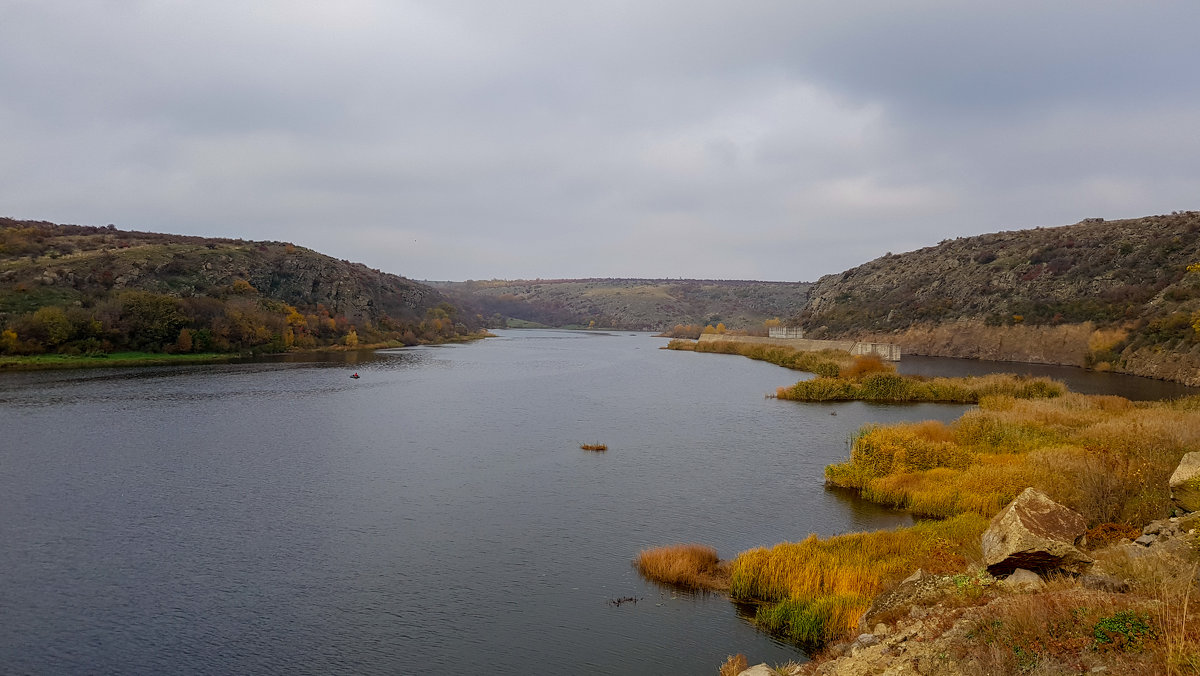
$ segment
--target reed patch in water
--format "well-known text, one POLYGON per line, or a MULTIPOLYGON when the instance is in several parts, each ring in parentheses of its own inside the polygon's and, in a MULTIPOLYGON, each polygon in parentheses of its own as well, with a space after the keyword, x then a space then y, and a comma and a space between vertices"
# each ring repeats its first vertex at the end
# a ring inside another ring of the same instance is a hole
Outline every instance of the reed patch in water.
POLYGON ((639 572, 648 579, 659 583, 693 589, 712 591, 726 591, 729 587, 729 568, 719 558, 714 548, 698 544, 676 544, 667 546, 643 550, 636 557, 635 564, 639 572))
POLYGON ((869 372, 859 378, 823 377, 799 382, 792 386, 777 388, 776 398, 797 401, 845 401, 904 402, 978 403, 984 397, 1002 395, 1025 399, 1059 397, 1067 392, 1066 386, 1047 378, 1032 378, 1018 375, 1000 374, 959 378, 930 378, 914 375, 904 375, 888 372, 869 372))
POLYGON ((909 528, 842 535, 821 539, 813 535, 798 543, 785 542, 770 548, 757 548, 739 554, 731 564, 731 595, 738 600, 767 602, 757 612, 756 621, 765 628, 802 643, 818 645, 851 633, 876 594, 920 568, 932 573, 955 572, 979 557, 979 539, 988 521, 973 513, 942 521, 922 523, 909 528))

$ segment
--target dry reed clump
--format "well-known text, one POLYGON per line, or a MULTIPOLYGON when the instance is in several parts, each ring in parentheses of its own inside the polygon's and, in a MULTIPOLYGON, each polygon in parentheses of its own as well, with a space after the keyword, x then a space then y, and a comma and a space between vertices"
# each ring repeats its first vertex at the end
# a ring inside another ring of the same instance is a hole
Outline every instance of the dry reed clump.
POLYGON ((721 562, 715 549, 701 544, 678 544, 644 550, 637 555, 635 564, 639 572, 646 578, 659 583, 693 589, 712 591, 726 591, 729 587, 729 570, 727 565, 721 562))
POLYGON ((719 670, 719 676, 737 676, 748 668, 748 660, 744 654, 738 653, 739 654, 727 656, 726 662, 722 664, 719 670))
POLYGON ((803 351, 787 346, 742 342, 735 340, 723 340, 703 342, 681 341, 670 341, 666 348, 699 352, 738 355, 757 360, 764 361, 791 369, 805 371, 824 376, 836 377, 842 368, 851 366, 856 359, 847 352, 836 350, 803 351))
POLYGON ((895 371, 895 367, 884 363, 882 359, 876 355, 864 355, 860 356, 855 356, 852 363, 840 369, 838 376, 841 378, 852 379, 859 379, 864 376, 875 373, 891 373, 895 371))
POLYGON ((1125 540, 1132 540, 1141 535, 1141 530, 1131 525, 1106 522, 1090 528, 1086 533, 1086 539, 1089 547, 1100 548, 1125 540))
POLYGON ((1063 395, 1068 391, 1061 383, 1045 378, 1032 378, 1007 374, 992 374, 984 376, 959 378, 928 378, 912 375, 903 375, 890 372, 872 372, 855 379, 822 377, 807 381, 801 381, 790 387, 780 387, 776 393, 776 398, 800 401, 828 401, 855 400, 885 402, 922 402, 977 403, 984 397, 1002 395, 1024 399, 1051 398, 1063 395))
POLYGON ((1069 394, 1053 398, 1027 399, 991 394, 949 426, 927 423, 864 428, 854 438, 849 461, 826 467, 826 478, 830 484, 858 489, 868 500, 912 510, 923 515, 942 517, 971 512, 990 517, 1027 486, 1034 486, 1083 515, 1091 525, 1110 522, 1140 526, 1169 512, 1168 478, 1186 451, 1200 449, 1200 404, 1188 400, 1164 403, 1133 403, 1118 397, 1069 394))
POLYGON ((579 445, 582 450, 595 451, 606 451, 608 448, 606 444, 600 443, 584 443, 579 445))
POLYGON ((671 339, 663 349, 683 351, 696 351, 697 342, 693 340, 679 339, 671 339))
POLYGON ((910 528, 843 535, 821 540, 814 535, 798 543, 781 543, 769 549, 759 548, 741 553, 731 564, 731 594, 736 599, 768 602, 757 612, 756 621, 769 630, 783 634, 796 641, 817 645, 842 637, 852 631, 876 594, 920 568, 933 572, 948 572, 962 568, 967 561, 978 558, 979 538, 986 526, 986 520, 975 515, 964 515, 945 521, 922 523, 910 528))

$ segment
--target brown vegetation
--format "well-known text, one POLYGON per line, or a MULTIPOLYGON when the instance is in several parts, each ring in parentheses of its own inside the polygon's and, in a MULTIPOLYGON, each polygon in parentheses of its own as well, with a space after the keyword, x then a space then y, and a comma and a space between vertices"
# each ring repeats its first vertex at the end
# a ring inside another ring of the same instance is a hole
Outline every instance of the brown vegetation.
POLYGON ((608 450, 607 445, 602 443, 584 443, 579 445, 582 450, 595 451, 604 451, 608 450))
POLYGON ((768 549, 754 549, 738 554, 731 566, 731 591, 735 599, 770 602, 760 608, 756 620, 765 627, 807 644, 818 645, 851 633, 876 594, 920 568, 933 572, 950 572, 960 570, 979 557, 979 537, 987 524, 984 518, 968 514, 944 521, 923 523, 911 528, 842 535, 821 540, 814 535, 799 543, 782 543, 768 549))
POLYGON ((1084 516, 1092 526, 1110 522, 1138 527, 1168 513, 1167 480, 1184 453, 1200 447, 1200 399, 1193 398, 1170 402, 1134 403, 1119 397, 1070 394, 1052 399, 1018 399, 1007 396, 983 397, 977 410, 969 411, 948 427, 933 423, 866 428, 858 433, 848 462, 828 466, 825 477, 832 484, 859 489, 867 499, 941 517, 967 512, 990 516, 1026 487, 1033 486, 1084 516))
POLYGON ((744 654, 729 655, 725 662, 721 666, 719 670, 719 676, 737 676, 748 668, 748 660, 744 654))
POLYGON ((821 377, 776 389, 776 398, 800 401, 851 401, 977 403, 984 397, 1002 395, 1020 398, 1050 398, 1059 396, 1067 390, 1062 384, 1046 378, 1034 378, 1004 374, 994 374, 961 378, 931 378, 915 375, 902 375, 887 371, 872 371, 858 378, 836 377, 821 377))
POLYGON ((735 340, 721 340, 705 342, 697 342, 682 340, 671 340, 666 349, 738 355, 757 360, 761 360, 787 368, 815 373, 822 375, 836 376, 843 366, 851 366, 856 360, 848 352, 837 350, 801 351, 788 346, 743 342, 735 340))
POLYGON ((648 579, 659 583, 691 589, 711 591, 726 591, 729 587, 729 568, 720 560, 714 548, 698 544, 679 544, 644 550, 637 555, 635 562, 638 571, 648 579))

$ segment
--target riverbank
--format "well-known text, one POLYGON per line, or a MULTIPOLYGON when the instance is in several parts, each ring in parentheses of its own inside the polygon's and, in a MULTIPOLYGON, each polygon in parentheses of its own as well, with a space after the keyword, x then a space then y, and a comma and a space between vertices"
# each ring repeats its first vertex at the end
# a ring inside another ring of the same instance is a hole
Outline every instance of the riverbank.
MULTIPOLYGON (((973 397, 979 405, 948 425, 933 422, 865 427, 854 436, 849 460, 826 467, 827 484, 852 489, 870 501, 941 519, 905 529, 816 538, 742 552, 727 563, 731 599, 758 604, 755 623, 812 649, 817 657, 806 673, 898 673, 908 668, 924 673, 1061 673, 1104 665, 1109 673, 1200 673, 1200 621, 1187 612, 1200 566, 1200 541, 1193 523, 1163 522, 1172 512, 1168 479, 1184 454, 1200 449, 1200 398, 1135 403, 1119 397, 1070 393, 1059 385, 1032 388, 1024 399, 1000 391, 973 397), (979 539, 989 519, 1027 487, 1034 487, 1081 515, 1089 529, 1087 546, 1109 586, 1099 590, 1090 578, 1054 577, 1035 589, 1009 589, 984 572, 979 539), (933 576, 935 593, 897 605, 890 614, 864 621, 873 602, 896 588, 918 568, 933 576), (1148 534, 1151 542, 1168 526, 1182 544, 1177 549, 1149 557, 1128 538, 1148 534), (1137 619, 1139 636, 1105 644, 1101 629, 1131 618, 1137 619), (929 641, 939 642, 935 653, 917 648, 929 641), (899 636, 881 650, 886 635, 899 636)), ((861 379, 827 376, 812 380, 841 385, 860 399, 874 388, 860 388, 861 379)), ((950 389, 970 391, 965 379, 940 379, 950 389)))
MULTIPOLYGON (((74 355, 60 354, 45 354, 21 356, 0 356, 0 371, 27 371, 67 369, 185 365, 225 363, 275 354, 298 355, 361 351, 407 347, 404 343, 396 341, 353 346, 337 345, 305 349, 296 349, 281 353, 206 353, 184 354, 137 352, 122 352, 74 355)), ((426 344, 449 344, 467 342, 495 336, 486 330, 474 333, 426 344)))
POLYGON ((916 325, 894 333, 853 333, 859 341, 890 341, 898 344, 905 354, 1011 362, 1072 366, 1104 372, 1112 372, 1176 382, 1191 386, 1200 386, 1200 345, 1181 340, 1176 344, 1131 344, 1129 332, 1121 329, 1099 329, 1091 322, 1050 326, 1003 325, 991 326, 982 321, 964 320, 951 323, 916 325))

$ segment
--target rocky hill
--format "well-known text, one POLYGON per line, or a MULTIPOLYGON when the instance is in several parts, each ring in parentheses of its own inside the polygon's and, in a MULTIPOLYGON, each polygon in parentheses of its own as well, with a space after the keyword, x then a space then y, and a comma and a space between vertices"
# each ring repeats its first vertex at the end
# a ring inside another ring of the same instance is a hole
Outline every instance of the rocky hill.
POLYGON ((421 317, 426 309, 447 300, 429 286, 287 243, 195 237, 120 230, 110 227, 65 225, 0 218, 0 313, 30 311, 49 303, 70 303, 100 296, 115 290, 134 289, 188 296, 210 295, 242 279, 267 296, 298 306, 325 305, 334 315, 343 315, 352 321, 376 320, 385 315, 398 319, 421 317))
POLYGON ((810 290, 810 302, 794 321, 803 325, 812 337, 857 337, 898 342, 909 353, 1079 365, 1200 384, 1200 334, 1194 326, 1200 317, 1200 273, 1188 271, 1188 266, 1200 261, 1200 212, 1193 211, 1126 220, 1087 219, 1075 225, 996 233, 944 241, 938 245, 899 255, 887 255, 837 275, 823 276, 810 290))
POLYGON ((281 346, 289 329, 300 345, 342 339, 350 330, 410 334, 412 341, 423 340, 421 324, 437 313, 437 333, 447 335, 479 324, 471 315, 459 316, 443 294, 417 282, 330 257, 289 243, 194 237, 118 230, 114 227, 66 225, 0 218, 0 327, 14 333, 0 344, 0 352, 36 352, 39 346, 50 351, 75 343, 146 349, 167 349, 180 330, 209 331, 217 338, 211 347, 222 350, 272 343, 281 346), (144 325, 139 333, 158 335, 150 343, 128 333, 139 323, 129 317, 149 313, 151 305, 159 315, 147 322, 167 323, 150 332, 144 325))
POLYGON ((606 328, 664 330, 679 324, 699 325, 724 323, 731 328, 759 326, 767 319, 793 316, 805 306, 809 284, 804 283, 719 280, 609 279, 578 279, 570 280, 431 282, 435 286, 494 322, 511 319, 551 326, 597 326, 606 328))

